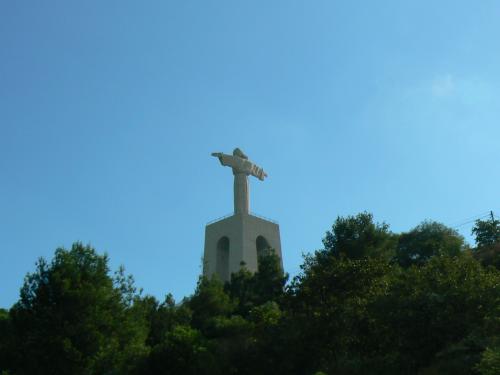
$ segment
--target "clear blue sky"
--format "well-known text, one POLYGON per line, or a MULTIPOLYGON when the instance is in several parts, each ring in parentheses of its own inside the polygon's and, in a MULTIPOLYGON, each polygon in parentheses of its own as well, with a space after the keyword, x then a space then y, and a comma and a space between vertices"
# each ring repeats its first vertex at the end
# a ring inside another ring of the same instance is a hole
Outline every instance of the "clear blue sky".
MULTIPOLYGON (((270 174, 266 181, 251 180, 251 210, 280 222, 285 269, 296 274, 303 252, 321 248, 321 240, 337 216, 368 210, 398 233, 412 228, 427 218, 453 226, 500 206, 500 3, 496 1, 131 1, 3 1, 0 5, 0 306, 9 307, 16 301, 24 277, 39 256, 51 258, 55 248, 81 241, 109 254, 113 270, 121 263, 135 276, 137 285, 161 299, 169 291, 178 299, 192 292, 199 275, 206 222, 232 211, 232 174, 209 155, 215 151, 229 152, 238 145, 270 174)), ((470 224, 458 228, 470 242, 470 224)))

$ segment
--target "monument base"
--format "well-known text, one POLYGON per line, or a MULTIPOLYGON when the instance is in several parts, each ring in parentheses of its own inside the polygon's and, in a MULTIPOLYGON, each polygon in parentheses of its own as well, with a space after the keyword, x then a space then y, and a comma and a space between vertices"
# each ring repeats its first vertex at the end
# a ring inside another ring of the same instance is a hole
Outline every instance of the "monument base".
POLYGON ((283 269, 279 228, 277 223, 246 213, 239 213, 212 223, 206 226, 205 233, 205 243, 203 263, 203 275, 209 277, 216 273, 222 281, 229 281, 231 274, 239 271, 242 266, 252 272, 258 271, 258 263, 257 261, 259 253, 269 248, 274 249, 276 254, 280 260, 281 266, 283 269))

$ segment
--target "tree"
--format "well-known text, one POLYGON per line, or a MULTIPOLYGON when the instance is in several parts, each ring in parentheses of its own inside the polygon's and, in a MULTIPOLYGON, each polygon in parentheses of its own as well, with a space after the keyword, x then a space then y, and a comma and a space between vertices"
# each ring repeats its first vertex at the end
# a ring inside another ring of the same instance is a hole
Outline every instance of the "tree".
POLYGON ((380 352, 392 359, 394 373, 440 373, 471 374, 487 342, 485 335, 492 331, 491 327, 483 328, 487 318, 497 312, 499 302, 497 290, 500 280, 497 270, 484 268, 467 253, 455 257, 435 256, 420 267, 411 267, 394 274, 390 281, 388 290, 374 304, 370 316, 376 321, 382 338, 380 352))
POLYGON ((10 319, 8 310, 0 309, 0 375, 3 371, 7 371, 12 368, 13 357, 15 353, 14 342, 14 338, 11 319, 10 319))
POLYGON ((235 313, 244 317, 248 316, 251 309, 255 306, 258 296, 256 295, 254 274, 244 267, 241 267, 239 271, 231 274, 231 280, 224 285, 225 292, 229 295, 231 300, 235 306, 235 313))
POLYGON ((160 343, 153 348, 149 360, 147 370, 143 370, 143 373, 154 375, 169 374, 177 374, 190 375, 205 374, 207 375, 219 373, 217 363, 212 350, 210 343, 202 334, 199 330, 193 328, 188 325, 177 325, 167 332, 165 336, 160 343))
POLYGON ((258 272, 252 273, 243 266, 240 271, 231 275, 231 281, 225 285, 225 290, 236 305, 236 313, 246 317, 248 316, 252 308, 271 301, 278 302, 283 294, 288 275, 284 273, 281 267, 280 260, 273 249, 268 249, 259 254, 258 260, 258 272))
POLYGON ((149 331, 146 343, 149 347, 153 348, 157 345, 161 344, 168 333, 172 331, 177 325, 189 326, 192 318, 192 312, 189 308, 186 303, 176 304, 172 294, 167 294, 163 302, 159 303, 154 296, 146 296, 136 300, 134 307, 141 311, 146 320, 149 331))
POLYGON ((281 350, 276 338, 279 334, 279 325, 281 318, 280 304, 284 293, 284 288, 288 275, 284 274, 279 258, 271 248, 258 255, 258 272, 252 273, 243 266, 240 271, 231 275, 231 281, 225 284, 225 289, 235 307, 230 318, 218 318, 217 352, 221 362, 226 362, 224 373, 253 374, 277 374, 279 363, 277 353, 281 350))
POLYGON ((486 247, 490 247, 500 242, 500 220, 496 220, 492 212, 491 214, 491 218, 487 220, 477 220, 472 230, 472 234, 474 234, 477 247, 480 248, 486 247))
POLYGON ((384 223, 374 223, 372 214, 364 212, 354 216, 338 217, 332 227, 332 230, 327 232, 323 242, 326 251, 331 252, 334 256, 339 257, 343 256, 352 259, 360 259, 368 257, 380 257, 386 259, 390 259, 394 254, 397 237, 389 231, 389 226, 384 223))
POLYGON ((471 234, 475 234, 476 248, 474 252, 475 257, 485 266, 491 265, 500 270, 500 220, 496 220, 492 212, 490 220, 477 220, 471 234))
POLYGON ((431 221, 425 221, 408 232, 401 234, 398 241, 396 253, 396 258, 399 264, 404 267, 408 267, 412 265, 421 265, 428 261, 431 257, 438 255, 456 256, 463 250, 465 245, 463 237, 459 235, 456 231, 440 223, 431 221))
POLYGON ((255 293, 257 296, 256 304, 259 305, 272 301, 278 302, 284 291, 285 285, 289 275, 284 273, 281 267, 280 260, 273 249, 267 249, 260 254, 258 258, 258 271, 254 274, 255 284, 255 293))
POLYGON ((500 372, 500 347, 495 347, 493 348, 487 348, 483 354, 480 362, 477 367, 481 375, 498 375, 500 372))
POLYGON ((192 312, 192 319, 191 323, 193 327, 200 330, 205 334, 211 332, 216 324, 216 318, 221 317, 229 317, 235 308, 234 304, 224 290, 224 286, 221 280, 216 276, 209 278, 202 276, 199 280, 194 294, 185 302, 192 312))
POLYGON ((306 256, 300 275, 293 280, 290 287, 286 306, 288 311, 284 330, 290 356, 288 360, 293 363, 294 371, 298 373, 311 373, 320 370, 330 373, 376 373, 368 359, 376 353, 383 338, 377 335, 378 329, 376 323, 369 314, 369 307, 387 291, 389 275, 393 272, 392 266, 383 259, 370 257, 363 259, 338 258, 327 251, 319 251, 312 255, 306 256))
POLYGON ((374 222, 371 214, 361 214, 337 219, 323 241, 325 248, 305 256, 300 272, 288 286, 278 258, 271 249, 258 257, 258 272, 252 273, 244 268, 231 276, 231 281, 224 284, 217 278, 200 277, 194 294, 178 303, 168 294, 162 303, 152 296, 142 296, 122 267, 111 277, 107 257, 96 253, 93 248, 76 243, 70 250, 58 249, 50 262, 40 258, 34 272, 26 276, 19 301, 9 310, 0 309, 0 374, 74 374, 78 375, 217 374, 396 374, 497 374, 499 369, 500 327, 499 271, 493 267, 483 267, 475 258, 485 249, 495 249, 500 243, 482 242, 474 252, 463 251, 464 241, 455 231, 436 222, 424 222, 409 232, 398 235, 390 232, 387 225, 374 222))
POLYGON ((16 374, 78 374, 126 374, 132 369, 137 358, 147 354, 144 344, 147 332, 143 321, 131 308, 130 294, 122 293, 124 286, 132 287, 130 279, 118 280, 119 285, 115 286, 109 272, 107 256, 98 255, 92 247, 74 243, 71 250, 57 249, 51 264, 42 258, 38 261, 36 271, 26 276, 20 299, 11 310, 11 316, 18 345, 17 352, 22 354, 16 364, 16 374))

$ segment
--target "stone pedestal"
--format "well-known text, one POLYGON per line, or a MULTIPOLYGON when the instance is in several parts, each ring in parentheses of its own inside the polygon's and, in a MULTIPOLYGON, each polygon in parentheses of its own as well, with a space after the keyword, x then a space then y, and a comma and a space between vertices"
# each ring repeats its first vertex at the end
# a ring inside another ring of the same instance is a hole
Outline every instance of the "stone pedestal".
POLYGON ((250 271, 255 273, 258 269, 257 257, 260 252, 268 248, 274 249, 281 262, 281 246, 279 228, 277 223, 246 213, 237 213, 232 216, 220 220, 206 226, 205 235, 204 263, 203 270, 204 275, 210 277, 215 273, 224 281, 229 281, 231 273, 238 272, 243 264, 250 271))

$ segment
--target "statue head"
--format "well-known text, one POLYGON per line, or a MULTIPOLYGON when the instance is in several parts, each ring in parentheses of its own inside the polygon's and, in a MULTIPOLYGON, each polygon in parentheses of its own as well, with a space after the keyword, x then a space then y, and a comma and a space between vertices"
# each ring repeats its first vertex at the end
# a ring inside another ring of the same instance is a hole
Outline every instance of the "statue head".
POLYGON ((237 156, 244 159, 248 159, 248 157, 243 153, 241 149, 237 148, 236 147, 233 151, 233 156, 237 156))

